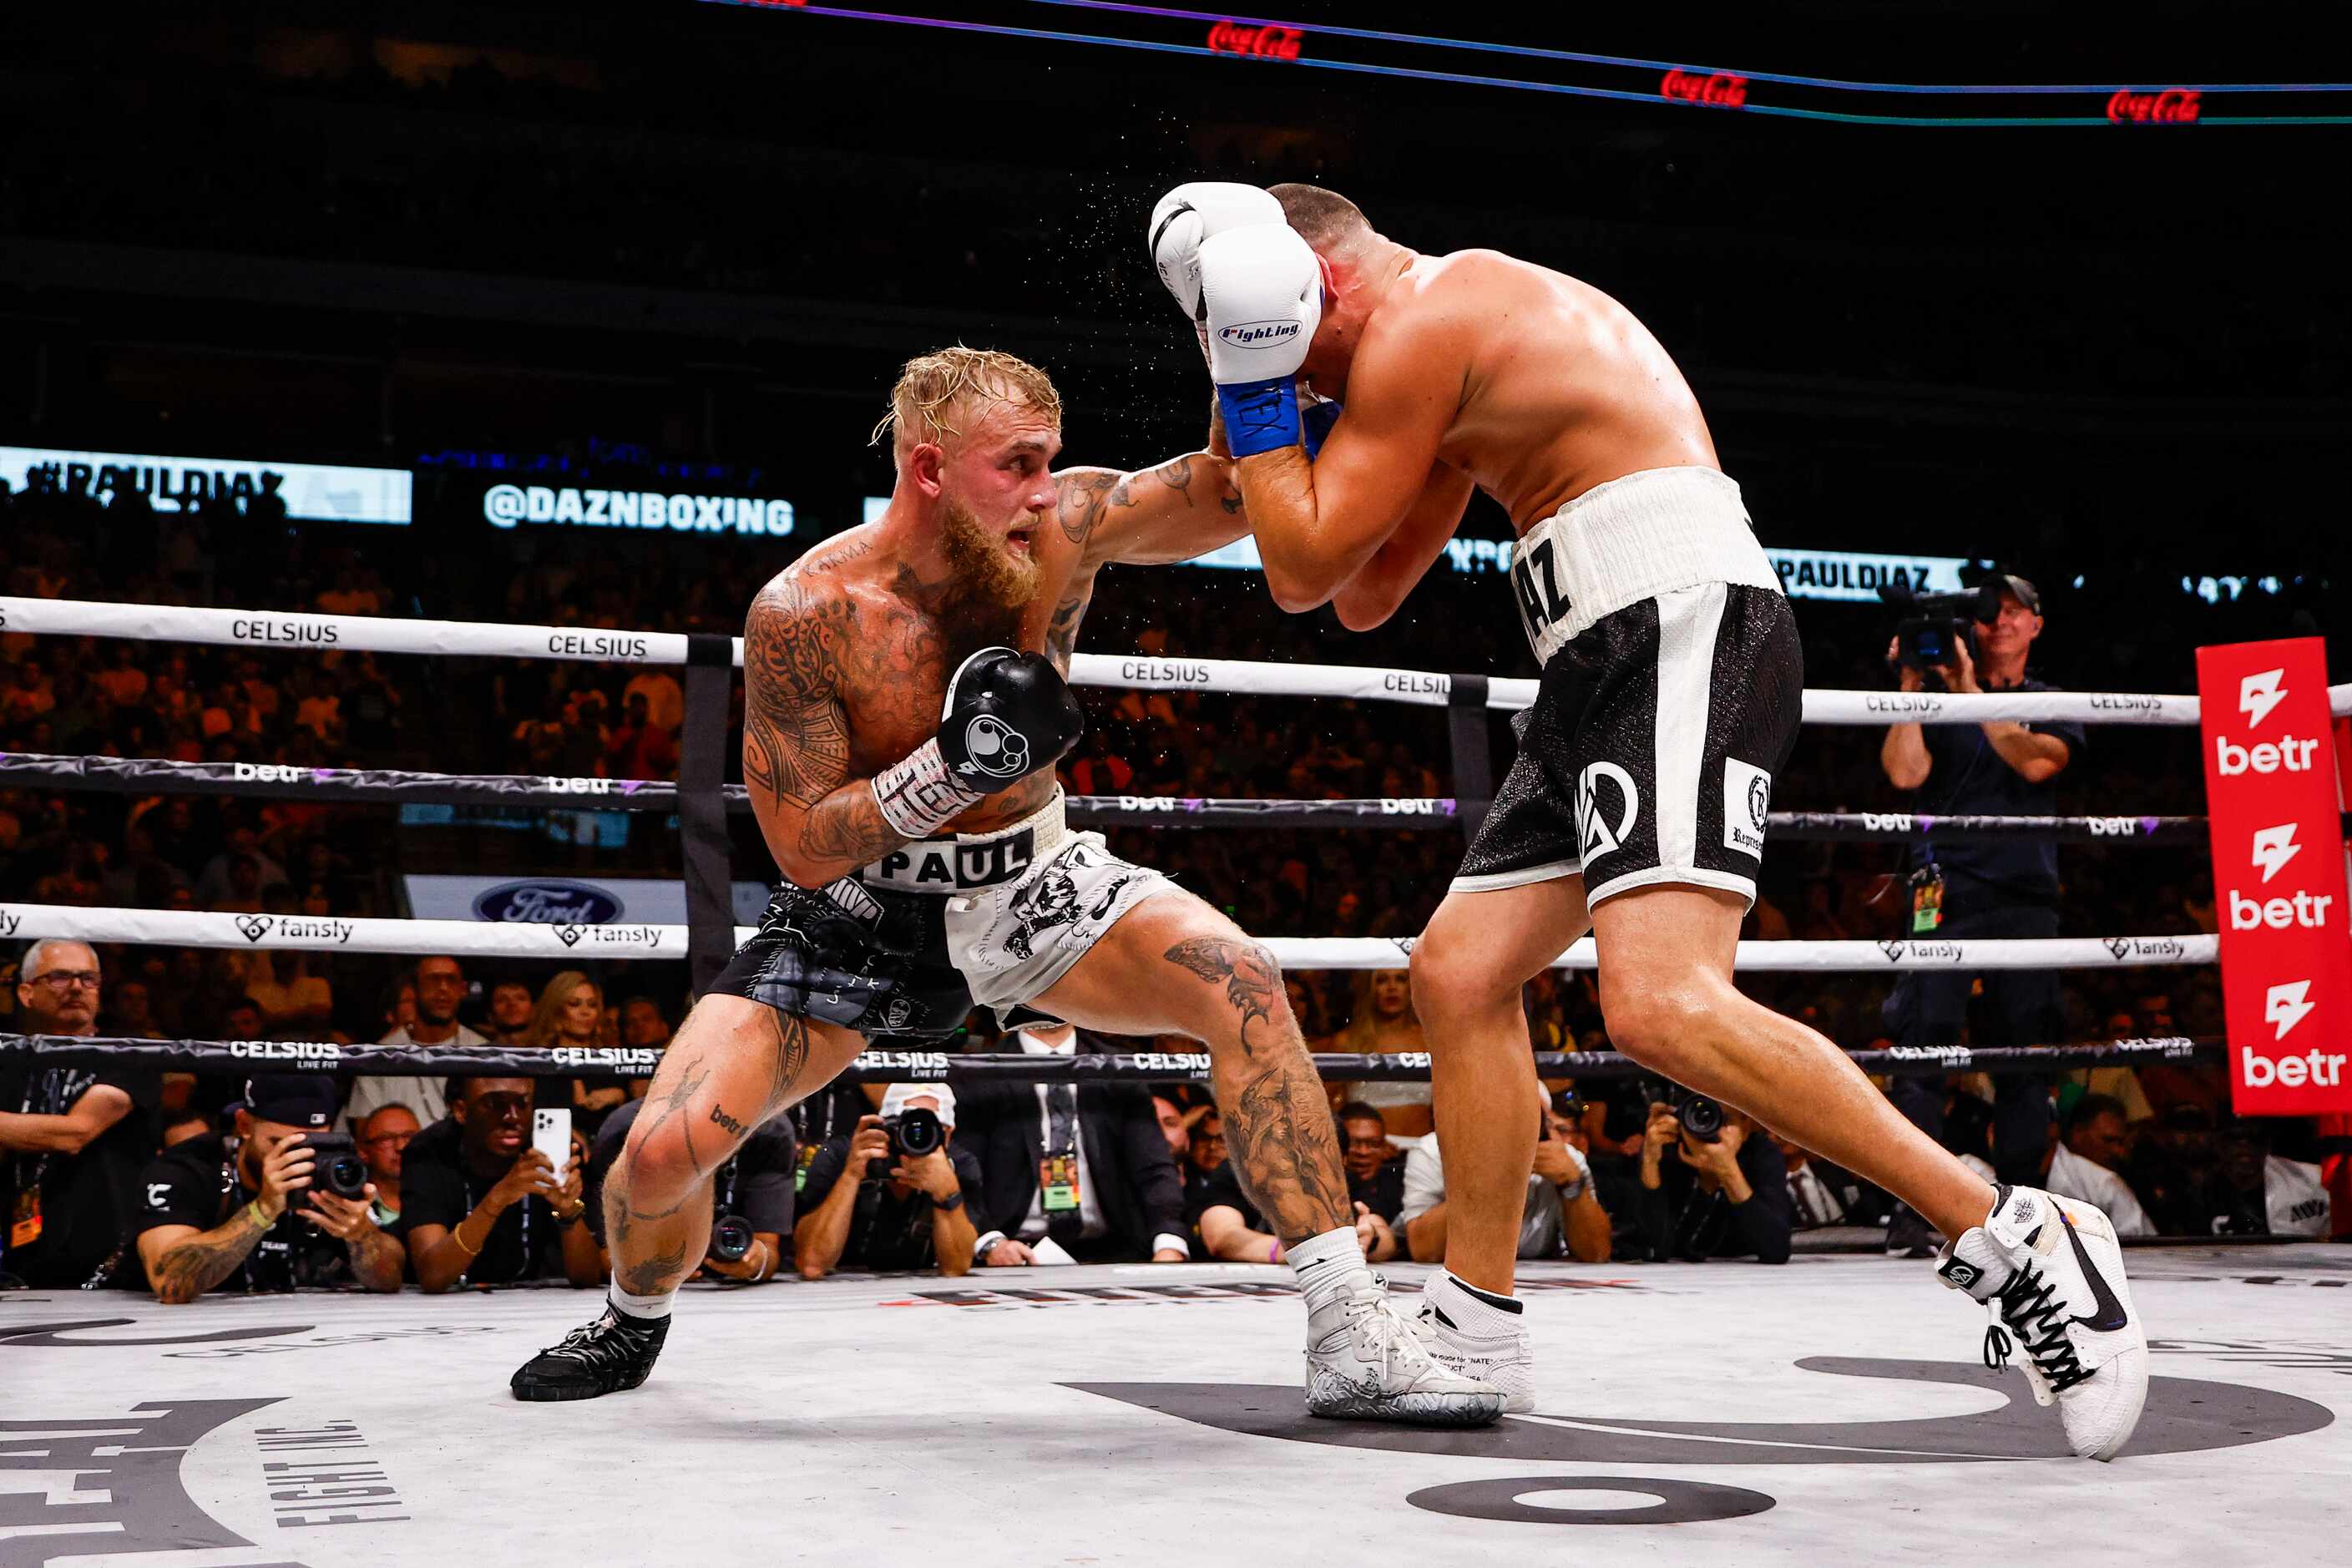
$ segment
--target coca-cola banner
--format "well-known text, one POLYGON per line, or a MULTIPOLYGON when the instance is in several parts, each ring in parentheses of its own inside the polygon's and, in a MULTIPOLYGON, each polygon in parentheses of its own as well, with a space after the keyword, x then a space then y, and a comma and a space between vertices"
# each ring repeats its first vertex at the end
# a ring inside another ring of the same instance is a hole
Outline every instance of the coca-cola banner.
POLYGON ((2204 647, 2198 654, 2201 729, 2234 1108, 2241 1113, 2286 1115, 2352 1110, 2352 1082, 2345 1071, 2352 1048, 2352 910, 2347 910, 2346 860, 2323 641, 2315 637, 2204 647))

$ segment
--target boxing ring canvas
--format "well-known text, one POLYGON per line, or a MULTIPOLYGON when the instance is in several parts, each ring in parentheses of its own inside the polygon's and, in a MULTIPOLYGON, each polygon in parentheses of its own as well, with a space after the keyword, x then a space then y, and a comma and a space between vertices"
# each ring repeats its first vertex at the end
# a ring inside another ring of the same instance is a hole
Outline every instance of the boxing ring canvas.
MULTIPOLYGON (((1799 1563, 1901 1561, 2323 1562, 2352 1518, 2352 1254, 2319 1245, 2134 1249, 2134 1289, 2150 1324, 2155 1378, 2138 1434, 2111 1466, 2067 1458, 2054 1413, 2032 1405, 2022 1377, 1978 1364, 1983 1315, 1916 1262, 1802 1254, 1790 1265, 1523 1265, 1539 1358, 1538 1411, 1478 1432, 1430 1432, 1308 1418, 1299 1398, 1301 1316, 1287 1269, 1243 1265, 1097 1267, 688 1288, 664 1359, 644 1389, 582 1404, 521 1405, 507 1395, 510 1370, 594 1310, 591 1293, 530 1289, 455 1296, 216 1298, 170 1310, 127 1292, 0 1294, 0 1566, 181 1568, 410 1563, 951 1561, 961 1565, 1361 1559, 1472 1563, 1538 1551, 1553 1560, 1799 1563)), ((1392 1269, 1394 1289, 1418 1289, 1420 1269, 1392 1269)))

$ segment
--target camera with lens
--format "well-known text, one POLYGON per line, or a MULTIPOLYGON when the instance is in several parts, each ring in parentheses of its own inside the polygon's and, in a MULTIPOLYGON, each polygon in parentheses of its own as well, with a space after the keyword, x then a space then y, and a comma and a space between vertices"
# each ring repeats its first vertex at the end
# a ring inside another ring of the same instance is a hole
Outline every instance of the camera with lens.
POLYGON ((313 1170, 314 1186, 344 1199, 356 1202, 364 1199, 369 1173, 357 1153, 353 1139, 347 1135, 328 1133, 307 1138, 305 1146, 316 1151, 317 1158, 313 1170))
POLYGON ((936 1111, 919 1106, 910 1108, 898 1115, 882 1118, 882 1125, 889 1140, 892 1155, 904 1160, 919 1159, 939 1152, 944 1144, 946 1136, 944 1124, 936 1111))
POLYGON ((1992 621, 2000 610, 1999 587, 1990 582, 1977 588, 1957 593, 1919 595, 1906 583, 1888 584, 1878 589, 1882 600, 1902 616, 1895 627, 1896 662, 1933 680, 1938 668, 1958 665, 1960 648, 1965 647, 1972 662, 1981 657, 1975 629, 1977 623, 1992 621))
POLYGON ((726 1262, 739 1262, 748 1255, 754 1239, 753 1227, 748 1219, 737 1213, 719 1215, 713 1223, 707 1249, 707 1256, 726 1262))
POLYGON ((1712 1143, 1718 1142, 1725 1123, 1725 1113, 1720 1102, 1685 1089, 1666 1079, 1660 1079, 1653 1081, 1651 1100, 1670 1105, 1683 1130, 1695 1142, 1712 1143))

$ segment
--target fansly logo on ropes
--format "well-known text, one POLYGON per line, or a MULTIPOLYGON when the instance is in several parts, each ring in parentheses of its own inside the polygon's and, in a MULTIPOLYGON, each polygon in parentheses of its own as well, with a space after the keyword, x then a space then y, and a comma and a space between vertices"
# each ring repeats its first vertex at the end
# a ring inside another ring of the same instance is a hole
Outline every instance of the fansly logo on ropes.
POLYGON ((2188 951, 2186 944, 2177 938, 2160 937, 2112 937, 2103 943, 2119 963, 2140 961, 2170 962, 2184 959, 2188 951))

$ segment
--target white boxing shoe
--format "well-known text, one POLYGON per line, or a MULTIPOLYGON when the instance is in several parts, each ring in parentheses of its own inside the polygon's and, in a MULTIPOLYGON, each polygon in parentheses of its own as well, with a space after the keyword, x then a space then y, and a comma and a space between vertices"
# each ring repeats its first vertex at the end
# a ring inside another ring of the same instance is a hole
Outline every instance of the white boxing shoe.
POLYGON ((1307 1356, 1307 1404, 1312 1415, 1451 1427, 1486 1426, 1502 1414, 1504 1397, 1491 1384, 1457 1374, 1434 1358, 1412 1321, 1391 1300, 1382 1276, 1367 1271, 1357 1284, 1333 1291, 1310 1311, 1307 1356))
POLYGON ((2039 1405, 2057 1404, 2070 1446, 2077 1456, 2111 1460, 2131 1436, 2146 1400, 2149 1355, 2142 1321, 2133 1306, 2116 1234, 2107 1215, 2091 1205, 2036 1189, 2003 1185, 1984 1224, 1965 1233, 1943 1251, 1938 1273, 1947 1284, 1986 1304, 1992 1314, 1985 1351, 1988 1366, 2003 1367, 2016 1352, 2039 1405))
POLYGON ((1425 1281, 1418 1321, 1423 1342, 1439 1364, 1458 1374, 1491 1384, 1503 1394, 1505 1414, 1528 1414, 1535 1410, 1533 1347, 1523 1320, 1478 1301, 1449 1273, 1442 1268, 1433 1271, 1425 1281))

